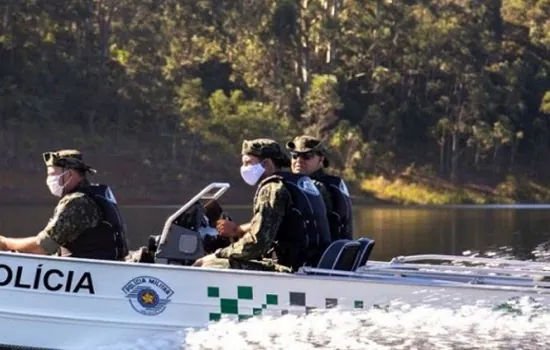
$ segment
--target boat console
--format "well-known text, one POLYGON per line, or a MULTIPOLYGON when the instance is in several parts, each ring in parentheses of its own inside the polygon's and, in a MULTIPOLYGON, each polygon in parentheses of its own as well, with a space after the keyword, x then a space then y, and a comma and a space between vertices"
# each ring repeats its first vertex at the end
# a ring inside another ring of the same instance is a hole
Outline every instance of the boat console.
POLYGON ((231 240, 218 234, 215 226, 218 219, 223 217, 230 220, 229 214, 224 213, 217 200, 231 187, 228 183, 211 183, 203 189, 174 213, 168 217, 160 235, 153 235, 149 237, 148 252, 154 254, 154 262, 160 264, 190 265, 196 260, 208 254, 212 253, 217 249, 229 245, 231 240))

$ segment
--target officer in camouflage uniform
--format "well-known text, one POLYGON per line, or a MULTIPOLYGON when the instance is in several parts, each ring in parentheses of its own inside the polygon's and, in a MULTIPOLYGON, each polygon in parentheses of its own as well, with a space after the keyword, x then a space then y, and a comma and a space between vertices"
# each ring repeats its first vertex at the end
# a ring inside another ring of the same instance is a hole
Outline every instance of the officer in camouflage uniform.
MULTIPOLYGON (((196 261, 194 266, 286 272, 291 272, 303 263, 306 257, 298 255, 308 249, 299 249, 299 244, 294 244, 292 240, 306 233, 302 232, 292 235, 294 231, 304 230, 303 222, 292 221, 290 214, 304 192, 300 190, 295 185, 296 190, 289 190, 288 185, 289 177, 294 177, 303 182, 309 182, 315 191, 315 187, 307 176, 297 176, 287 172, 282 172, 280 168, 290 166, 290 160, 276 141, 269 139, 257 139, 249 141, 244 141, 242 145, 242 161, 241 174, 245 182, 252 186, 259 185, 253 203, 253 217, 248 228, 240 232, 241 239, 227 247, 216 250, 214 254, 208 255, 196 261), (288 252, 295 248, 296 252, 288 252), (285 249, 275 248, 284 246, 285 249), (288 232, 286 237, 284 232, 288 232)), ((324 223, 321 219, 317 219, 321 231, 326 233, 326 240, 321 239, 322 250, 327 247, 330 234, 326 217, 324 223), (325 232, 321 229, 326 226, 325 232)), ((318 191, 315 192, 321 206, 315 213, 325 214, 325 209, 318 191)), ((316 227, 313 219, 307 221, 316 227)), ((311 218, 314 213, 309 213, 311 218)))
POLYGON ((340 177, 326 174, 324 169, 329 167, 329 161, 327 157, 327 150, 320 139, 307 135, 296 136, 292 141, 287 142, 286 147, 291 153, 292 161, 291 169, 293 173, 299 173, 309 175, 322 194, 327 208, 327 214, 331 227, 332 240, 353 238, 352 227, 352 211, 350 195, 344 181, 340 177))
POLYGON ((331 195, 326 186, 314 176, 323 172, 323 167, 329 167, 329 162, 326 156, 326 150, 322 143, 317 139, 306 135, 296 137, 294 140, 288 142, 285 146, 290 151, 292 159, 291 166, 292 173, 300 173, 308 175, 311 177, 314 183, 321 193, 328 211, 333 210, 332 205, 333 201, 331 195))
POLYGON ((121 260, 127 252, 127 243, 125 235, 125 227, 117 207, 115 199, 110 189, 103 185, 90 184, 86 176, 87 173, 95 174, 96 170, 87 165, 83 160, 82 154, 77 150, 62 150, 55 152, 47 152, 43 154, 43 159, 47 168, 47 184, 51 193, 60 199, 54 210, 54 214, 44 229, 36 236, 25 238, 9 238, 0 236, 0 250, 11 250, 28 253, 69 256, 96 259, 121 260))
MULTIPOLYGON (((292 272, 289 267, 277 264, 276 260, 266 257, 271 247, 278 229, 290 204, 290 194, 281 183, 274 182, 264 186, 256 195, 253 202, 253 216, 248 231, 236 242, 227 247, 218 250, 213 254, 204 257, 196 261, 194 266, 259 270, 286 272, 292 272)), ((269 139, 258 139, 250 141, 244 141, 242 147, 242 156, 243 166, 252 166, 259 163, 261 159, 267 160, 264 173, 259 176, 256 182, 271 175, 282 168, 290 166, 290 161, 287 155, 283 153, 278 143, 269 139)))

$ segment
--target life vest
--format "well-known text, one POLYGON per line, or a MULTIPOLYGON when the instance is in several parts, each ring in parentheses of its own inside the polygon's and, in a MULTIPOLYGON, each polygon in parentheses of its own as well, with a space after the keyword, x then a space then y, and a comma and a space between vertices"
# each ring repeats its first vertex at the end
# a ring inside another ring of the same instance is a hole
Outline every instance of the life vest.
POLYGON ((343 179, 337 176, 329 175, 323 172, 317 172, 311 176, 323 184, 324 184, 328 191, 330 192, 332 200, 332 213, 328 217, 330 225, 332 238, 333 241, 340 239, 353 239, 353 229, 352 206, 350 195, 346 185, 343 179))
POLYGON ((61 248, 61 255, 82 258, 110 260, 122 260, 128 253, 128 245, 126 235, 126 228, 123 220, 118 208, 115 197, 109 187, 101 184, 86 184, 78 187, 74 192, 82 193, 90 197, 98 206, 102 215, 102 219, 97 226, 85 230, 78 238, 61 248))
POLYGON ((255 200, 261 188, 270 182, 281 181, 290 194, 293 203, 286 213, 276 235, 274 250, 280 264, 290 267, 295 270, 304 265, 311 266, 316 266, 322 254, 331 242, 331 237, 329 224, 326 214, 326 208, 321 194, 309 176, 284 172, 278 172, 261 182, 256 193, 255 200))

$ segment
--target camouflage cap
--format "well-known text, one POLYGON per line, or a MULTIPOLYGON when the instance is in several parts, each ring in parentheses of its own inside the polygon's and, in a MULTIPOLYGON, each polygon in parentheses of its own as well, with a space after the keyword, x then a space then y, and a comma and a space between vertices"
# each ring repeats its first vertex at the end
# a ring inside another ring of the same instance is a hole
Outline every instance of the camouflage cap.
POLYGON ((265 138, 260 138, 258 139, 248 140, 244 140, 242 144, 242 149, 241 154, 244 155, 246 154, 262 158, 267 158, 280 161, 283 167, 290 167, 290 159, 288 155, 283 151, 278 142, 274 140, 265 138))
POLYGON ((324 157, 323 166, 328 168, 329 162, 326 156, 327 154, 327 150, 321 140, 312 136, 305 135, 301 135, 294 138, 293 140, 286 143, 286 147, 289 151, 297 153, 301 153, 316 152, 324 157))
POLYGON ((60 150, 51 152, 47 152, 43 153, 43 159, 47 167, 48 166, 54 166, 64 168, 68 168, 81 170, 89 172, 95 174, 97 171, 89 166, 84 162, 83 157, 81 152, 77 150, 68 150, 60 150))

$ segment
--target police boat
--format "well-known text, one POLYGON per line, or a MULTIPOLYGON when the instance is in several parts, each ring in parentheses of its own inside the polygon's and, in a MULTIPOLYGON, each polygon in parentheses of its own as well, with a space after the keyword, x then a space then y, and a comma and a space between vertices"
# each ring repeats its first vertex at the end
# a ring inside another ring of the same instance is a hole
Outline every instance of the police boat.
POLYGON ((197 259, 230 242, 216 234, 215 223, 224 213, 217 200, 230 188, 229 183, 210 183, 167 219, 161 233, 149 239, 150 262, 118 262, 1 252, 0 269, 0 346, 49 349, 95 349, 115 343, 175 334, 187 327, 203 327, 224 318, 242 321, 252 317, 283 317, 287 314, 300 315, 336 308, 353 312, 395 304, 456 309, 466 305, 491 308, 521 299, 534 301, 545 306, 550 305, 550 274, 548 264, 515 260, 489 259, 431 254, 398 257, 386 262, 368 260, 376 242, 368 237, 335 241, 326 249, 317 266, 305 266, 292 274, 239 270, 210 269, 189 266, 197 259))

